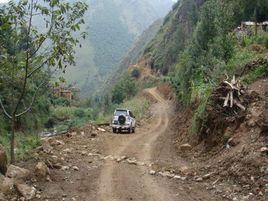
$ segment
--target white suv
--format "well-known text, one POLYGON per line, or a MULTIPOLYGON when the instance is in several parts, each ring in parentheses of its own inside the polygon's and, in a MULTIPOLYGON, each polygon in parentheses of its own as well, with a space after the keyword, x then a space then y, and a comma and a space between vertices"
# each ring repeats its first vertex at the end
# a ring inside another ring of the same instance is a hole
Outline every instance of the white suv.
POLYGON ((113 132, 115 133, 119 132, 120 134, 122 131, 126 131, 129 133, 135 133, 135 129, 136 123, 135 117, 131 111, 127 109, 116 109, 114 113, 114 115, 111 126, 112 126, 113 132))

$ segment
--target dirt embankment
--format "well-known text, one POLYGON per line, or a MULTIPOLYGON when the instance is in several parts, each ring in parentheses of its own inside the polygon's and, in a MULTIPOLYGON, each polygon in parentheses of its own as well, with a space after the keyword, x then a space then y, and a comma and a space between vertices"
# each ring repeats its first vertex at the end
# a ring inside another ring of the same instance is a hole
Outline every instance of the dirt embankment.
POLYGON ((268 121, 268 78, 257 81, 248 87, 248 91, 250 95, 250 100, 247 106, 247 110, 243 112, 238 112, 231 115, 221 114, 207 114, 215 117, 209 119, 206 123, 205 135, 201 133, 194 136, 189 132, 193 116, 190 108, 180 108, 176 120, 174 124, 178 125, 178 131, 176 137, 175 145, 177 148, 177 153, 193 164, 193 171, 201 175, 208 175, 207 181, 210 185, 211 191, 232 200, 268 200, 268 137, 267 125, 268 121), (197 144, 194 143, 190 151, 182 152, 179 146, 185 143, 193 142, 193 138, 199 139, 197 144))

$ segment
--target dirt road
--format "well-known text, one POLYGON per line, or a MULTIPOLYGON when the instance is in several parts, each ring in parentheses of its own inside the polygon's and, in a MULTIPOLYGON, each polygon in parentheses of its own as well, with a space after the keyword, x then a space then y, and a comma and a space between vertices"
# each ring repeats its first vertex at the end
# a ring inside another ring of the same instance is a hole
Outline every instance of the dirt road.
POLYGON ((109 144, 108 154, 119 157, 124 156, 130 157, 138 163, 134 165, 131 163, 116 163, 113 161, 107 161, 104 165, 101 172, 98 195, 98 199, 102 201, 124 201, 130 200, 163 201, 173 201, 212 200, 214 201, 218 199, 209 194, 204 187, 198 185, 180 181, 176 181, 167 177, 156 176, 152 171, 156 164, 167 167, 180 167, 187 169, 189 164, 174 155, 175 152, 173 151, 170 137, 172 132, 169 127, 173 109, 173 105, 170 101, 164 100, 155 88, 147 90, 147 92, 157 100, 157 103, 152 106, 152 118, 149 124, 146 124, 141 128, 137 130, 137 134, 133 135, 116 136, 110 140, 107 144, 109 144))
POLYGON ((148 95, 155 99, 155 103, 151 106, 150 118, 143 121, 140 127, 138 127, 135 134, 116 134, 100 131, 92 137, 95 127, 89 124, 73 135, 69 136, 62 136, 52 139, 53 148, 52 152, 48 154, 40 153, 33 159, 24 164, 26 168, 31 169, 39 160, 64 165, 62 169, 51 169, 50 179, 46 181, 39 181, 31 183, 38 189, 39 196, 35 201, 58 201, 62 200, 69 201, 126 201, 130 200, 143 201, 211 201, 223 200, 222 198, 218 198, 208 190, 209 184, 205 182, 198 182, 193 179, 194 175, 188 178, 179 173, 190 170, 192 165, 185 161, 177 155, 173 145, 174 141, 174 126, 171 122, 174 114, 174 104, 170 101, 164 99, 160 94, 156 88, 146 90, 148 95))

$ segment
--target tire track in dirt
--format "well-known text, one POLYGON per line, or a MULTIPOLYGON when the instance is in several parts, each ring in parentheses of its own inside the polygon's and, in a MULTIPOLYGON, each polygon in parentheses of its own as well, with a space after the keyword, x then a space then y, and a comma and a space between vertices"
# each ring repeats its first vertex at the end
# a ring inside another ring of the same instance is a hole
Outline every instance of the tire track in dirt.
MULTIPOLYGON (((130 200, 163 201, 191 201, 198 200, 215 201, 218 199, 215 199, 197 185, 185 185, 185 188, 178 189, 178 184, 171 184, 170 180, 156 178, 148 173, 148 167, 132 165, 125 163, 115 163, 111 161, 106 161, 101 172, 98 195, 100 201, 125 201, 130 200), (193 189, 193 192, 190 192, 184 189, 193 189)), ((165 135, 169 132, 169 124, 171 116, 170 114, 172 111, 171 102, 164 100, 158 92, 156 88, 146 90, 148 94, 156 99, 157 103, 152 106, 153 120, 149 125, 146 125, 138 130, 137 134, 133 135, 115 136, 108 142, 109 146, 109 154, 119 156, 124 156, 135 157, 138 161, 142 161, 149 165, 152 161, 152 156, 155 148, 155 144, 159 137, 165 135)), ((182 162, 181 165, 186 164, 182 162)))

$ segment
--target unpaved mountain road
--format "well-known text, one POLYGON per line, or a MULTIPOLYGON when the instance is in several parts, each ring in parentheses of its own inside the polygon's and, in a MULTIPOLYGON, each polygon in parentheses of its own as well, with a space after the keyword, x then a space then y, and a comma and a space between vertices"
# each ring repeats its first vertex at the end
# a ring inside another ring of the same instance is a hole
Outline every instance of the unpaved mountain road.
MULTIPOLYGON (((137 129, 135 134, 114 134, 111 132, 98 132, 97 137, 92 137, 92 125, 87 125, 71 137, 65 136, 57 137, 51 141, 61 140, 65 143, 54 146, 52 153, 43 156, 41 151, 34 159, 27 162, 22 166, 31 169, 37 161, 58 161, 67 168, 55 169, 51 169, 50 181, 43 181, 33 182, 39 192, 40 197, 33 200, 36 201, 127 201, 131 200, 140 201, 221 201, 225 199, 219 198, 208 190, 209 184, 194 181, 193 177, 185 179, 183 178, 170 178, 175 176, 173 175, 162 175, 177 169, 182 170, 191 169, 192 164, 184 160, 177 155, 174 146, 174 125, 171 123, 174 116, 175 105, 172 101, 166 100, 162 97, 156 88, 146 90, 147 95, 156 100, 150 109, 150 117, 144 120, 137 129), (152 174, 152 170, 156 171, 156 174, 152 174)), ((176 175, 181 175, 177 170, 176 175)))
POLYGON ((175 179, 170 179, 166 177, 154 176, 149 173, 154 163, 164 164, 167 166, 179 166, 187 168, 188 164, 184 161, 175 156, 175 154, 172 149, 169 138, 172 131, 169 127, 172 116, 174 110, 172 102, 166 100, 161 97, 156 88, 148 89, 147 92, 156 99, 157 103, 152 106, 152 118, 149 124, 145 124, 142 128, 138 129, 137 135, 115 135, 107 144, 109 145, 108 154, 115 156, 127 156, 133 158, 139 161, 140 165, 135 165, 128 163, 116 163, 113 161, 106 161, 101 171, 98 195, 98 199, 101 201, 125 201, 129 200, 146 201, 193 201, 197 200, 212 201, 220 200, 209 193, 205 188, 196 183, 192 184, 184 181, 175 181, 175 179))

